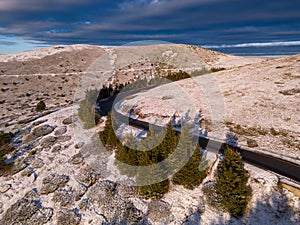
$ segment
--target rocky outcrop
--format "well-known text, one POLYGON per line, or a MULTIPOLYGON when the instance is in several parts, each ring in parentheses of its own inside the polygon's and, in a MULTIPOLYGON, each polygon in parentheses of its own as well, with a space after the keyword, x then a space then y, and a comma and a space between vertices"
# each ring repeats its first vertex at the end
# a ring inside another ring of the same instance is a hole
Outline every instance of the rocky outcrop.
POLYGON ((51 126, 46 124, 47 125, 42 125, 33 129, 32 134, 37 137, 45 136, 46 135, 51 133, 52 131, 53 133, 54 127, 51 126))
POLYGON ((28 193, 25 196, 19 200, 8 209, 0 221, 0 224, 5 225, 17 224, 20 225, 41 225, 46 223, 52 218, 53 214, 53 209, 51 208, 43 207, 43 206, 38 196, 35 192, 36 191, 32 191, 28 193))
POLYGON ((117 184, 107 180, 105 181, 100 181, 90 188, 87 194, 90 202, 97 205, 96 209, 98 214, 102 215, 105 220, 108 224, 139 224, 145 217, 144 213, 136 208, 131 201, 128 200, 117 194, 116 189, 117 184))
POLYGON ((78 225, 80 223, 81 219, 81 215, 76 211, 79 211, 75 209, 73 210, 66 210, 60 211, 58 212, 57 221, 57 225, 78 225))
POLYGON ((161 223, 165 224, 170 223, 170 222, 174 216, 173 216, 171 211, 171 207, 167 202, 159 200, 154 200, 150 202, 148 210, 148 217, 149 221, 161 223))
MULTIPOLYGON (((213 191, 213 183, 204 185, 193 190, 186 190, 182 187, 171 184, 169 193, 161 200, 146 200, 139 197, 135 187, 114 183, 108 179, 116 179, 119 174, 111 173, 113 154, 104 152, 100 157, 107 159, 100 162, 95 160, 99 153, 98 149, 86 139, 76 139, 73 128, 77 128, 76 117, 72 115, 78 108, 66 106, 71 98, 74 89, 78 87, 79 76, 73 73, 71 80, 68 75, 50 76, 33 76, 29 75, 16 77, 3 77, 2 87, 5 88, 5 99, 0 102, 4 116, 1 120, 2 129, 18 129, 28 125, 22 132, 18 132, 14 144, 17 149, 16 155, 9 156, 15 164, 7 177, 0 177, 0 224, 26 224, 56 224, 60 225, 75 224, 100 224, 104 225, 113 224, 143 224, 156 225, 160 224, 181 225, 212 224, 231 224, 235 225, 246 224, 280 224, 294 225, 300 222, 300 211, 299 198, 288 191, 279 187, 277 177, 265 171, 258 173, 251 173, 250 184, 253 190, 253 196, 247 212, 243 218, 230 218, 229 214, 219 209, 214 205, 216 198, 213 191), (39 100, 45 100, 49 109, 54 107, 60 111, 45 114, 36 114, 31 110, 39 100), (35 189, 24 195, 23 191, 31 188, 35 189), (12 110, 13 105, 19 107, 18 110, 12 110), (10 112, 14 112, 16 116, 10 117, 10 112), (31 91, 33 82, 37 86, 31 91), (110 167, 104 164, 109 161, 110 167), (206 196, 206 200, 200 200, 206 196)), ((259 107, 267 108, 272 104, 266 104, 270 101, 274 103, 273 95, 280 100, 279 105, 286 106, 280 102, 297 104, 293 99, 287 100, 292 95, 285 95, 288 86, 295 80, 297 74, 296 60, 290 72, 289 64, 282 61, 286 68, 274 69, 270 62, 261 65, 260 71, 252 70, 265 75, 262 83, 261 76, 254 76, 248 72, 250 68, 239 68, 221 72, 216 77, 224 90, 224 96, 233 107, 227 107, 232 110, 241 107, 243 113, 246 106, 230 99, 252 98, 242 102, 258 107, 247 107, 253 110, 259 107), (243 74, 243 80, 255 80, 260 90, 267 90, 260 84, 266 82, 274 88, 271 96, 264 92, 254 93, 253 88, 249 86, 251 82, 241 86, 237 83, 239 75, 243 74), (266 94, 265 98, 259 98, 258 93, 266 94)), ((290 144, 297 139, 289 136, 285 137, 276 133, 267 135, 253 136, 259 146, 270 145, 265 141, 268 137, 271 144, 281 147, 278 142, 290 144)), ((254 121, 262 122, 269 121, 261 118, 261 112, 269 112, 258 108, 260 113, 249 111, 249 117, 241 114, 237 111, 228 112, 240 120, 233 123, 255 127, 254 121), (248 117, 250 121, 243 122, 248 117)), ((282 123, 286 125, 295 125, 295 113, 283 110, 289 116, 279 120, 275 118, 274 122, 280 127, 282 123)), ((156 99, 163 99, 164 103, 175 100, 164 86, 166 94, 156 99)), ((145 104, 153 111, 158 109, 152 96, 145 104)), ((201 98, 200 92, 190 92, 197 102, 196 108, 201 98)), ((195 87, 185 80, 182 87, 186 90, 195 87)), ((172 56, 173 52, 164 52, 164 57, 172 56)), ((124 75, 121 68, 117 75, 124 75)), ((131 79, 130 74, 122 79, 131 79)), ((296 107, 282 107, 289 110, 296 107)), ((99 125, 96 129, 101 129, 103 125, 99 125)), ((289 151, 294 151, 292 147, 288 147, 289 151)), ((94 137, 98 139, 97 130, 94 137)), ((252 172, 256 168, 250 168, 252 172)))
POLYGON ((40 191, 41 194, 48 194, 53 192, 57 190, 58 188, 62 187, 66 186, 65 185, 69 180, 70 179, 69 176, 56 174, 50 174, 50 175, 44 178, 42 183, 42 187, 40 191))
POLYGON ((0 187, 0 193, 5 193, 9 190, 10 190, 12 185, 10 184, 1 184, 0 187))
POLYGON ((74 199, 74 193, 73 195, 72 190, 61 189, 56 191, 55 191, 53 196, 52 201, 59 204, 61 206, 65 206, 63 207, 69 206, 73 203, 74 199))
MULTIPOLYGON (((76 176, 76 179, 81 182, 85 184, 88 188, 89 187, 96 183, 96 181, 100 178, 99 174, 96 173, 91 167, 87 166, 81 168, 76 176)), ((73 162, 76 161, 73 157, 73 162)))
POLYGON ((54 133, 57 137, 58 136, 65 134, 67 131, 67 127, 66 126, 62 126, 62 127, 57 128, 54 133))
MULTIPOLYGON (((25 143, 29 143, 33 141, 34 141, 40 137, 46 136, 54 131, 54 127, 51 126, 47 124, 45 124, 34 128, 33 129, 30 134, 25 137, 24 142, 25 143)), ((46 140, 45 142, 47 143, 48 141, 46 140)))
POLYGON ((44 138, 41 140, 41 146, 44 148, 50 148, 56 143, 57 139, 55 136, 48 136, 44 138))

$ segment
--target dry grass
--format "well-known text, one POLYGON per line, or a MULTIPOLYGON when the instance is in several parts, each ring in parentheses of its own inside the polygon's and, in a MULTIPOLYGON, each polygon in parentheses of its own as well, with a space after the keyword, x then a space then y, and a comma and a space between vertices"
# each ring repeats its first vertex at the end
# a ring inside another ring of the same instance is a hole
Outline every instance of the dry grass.
POLYGON ((238 124, 234 124, 230 122, 226 122, 227 127, 229 128, 230 132, 232 132, 238 135, 250 136, 254 136, 265 135, 269 132, 265 129, 260 127, 242 127, 242 126, 238 124))
POLYGON ((294 187, 284 183, 281 183, 281 186, 286 189, 293 193, 295 195, 300 198, 300 189, 294 187))

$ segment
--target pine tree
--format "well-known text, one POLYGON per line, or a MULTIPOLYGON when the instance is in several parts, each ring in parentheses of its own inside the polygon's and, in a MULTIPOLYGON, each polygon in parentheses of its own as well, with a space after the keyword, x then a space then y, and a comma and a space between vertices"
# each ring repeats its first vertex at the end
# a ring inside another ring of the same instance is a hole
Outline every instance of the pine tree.
POLYGON ((37 112, 44 111, 46 109, 46 105, 44 101, 39 101, 37 105, 36 106, 36 110, 37 112))
POLYGON ((79 117, 84 124, 84 128, 87 129, 94 127, 98 122, 100 119, 99 115, 96 113, 95 108, 95 104, 97 100, 99 91, 95 89, 96 90, 90 90, 86 91, 86 95, 84 100, 81 101, 79 106, 78 113, 79 117))
POLYGON ((190 159, 184 167, 182 168, 174 175, 172 180, 174 184, 181 185, 188 189, 192 189, 200 185, 203 180, 206 176, 206 172, 204 171, 200 171, 199 168, 202 156, 200 152, 200 148, 198 147, 197 147, 194 152, 190 159))
POLYGON ((13 134, 11 133, 5 133, 2 131, 0 131, 0 176, 2 176, 11 169, 12 169, 13 165, 13 163, 6 164, 8 163, 5 162, 6 158, 6 155, 12 153, 15 149, 11 143, 13 136, 13 134))
POLYGON ((164 138, 162 142, 157 146, 156 151, 155 150, 156 155, 154 160, 157 162, 160 162, 167 158, 175 149, 178 144, 179 139, 174 129, 173 129, 171 121, 167 124, 166 131, 166 133, 164 138))
MULTIPOLYGON (((152 198, 157 199, 162 198, 164 194, 168 192, 170 182, 166 175, 167 175, 168 167, 167 163, 162 163, 174 150, 178 143, 178 137, 172 126, 170 121, 167 126, 165 130, 160 133, 161 135, 165 134, 165 136, 161 143, 156 147, 149 151, 141 151, 139 154, 139 165, 141 166, 152 165, 151 169, 146 171, 139 167, 139 169, 137 177, 137 181, 141 183, 150 183, 150 185, 146 185, 138 187, 139 194, 145 198, 152 198), (153 183, 154 180, 162 180, 158 182, 153 183)), ((160 139, 159 135, 152 135, 150 131, 149 137, 145 140, 141 144, 145 149, 146 150, 160 139)))
POLYGON ((216 192, 221 204, 231 215, 235 216, 239 216, 243 214, 251 197, 251 188, 247 186, 247 182, 249 177, 248 172, 244 168, 244 166, 241 160, 240 154, 236 151, 230 148, 226 148, 224 155, 224 160, 220 162, 217 168, 216 185, 216 192))
POLYGON ((99 136, 101 141, 105 147, 109 150, 111 150, 117 147, 118 144, 121 144, 116 135, 113 127, 113 123, 112 118, 110 112, 107 117, 107 118, 104 130, 100 132, 99 131, 99 136))
POLYGON ((143 186, 138 187, 138 192, 141 197, 148 199, 159 199, 163 197, 169 190, 169 183, 170 183, 169 179, 167 179, 160 182, 154 184, 143 186))
POLYGON ((139 152, 140 154, 139 161, 139 165, 140 165, 137 169, 137 174, 136 178, 137 184, 142 186, 138 186, 138 192, 141 197, 148 199, 159 199, 163 197, 165 193, 167 193, 169 189, 169 184, 170 182, 168 178, 164 177, 164 171, 165 173, 163 166, 159 163, 153 164, 153 162, 150 158, 152 154, 148 154, 148 152, 139 152), (147 165, 151 165, 151 167, 147 167, 146 171, 143 167, 147 165), (149 184, 150 185, 145 185, 145 184, 149 184))
POLYGON ((180 170, 173 176, 172 181, 174 184, 181 185, 188 189, 192 189, 197 186, 201 184, 202 180, 206 177, 206 171, 200 171, 199 168, 202 157, 202 155, 200 152, 199 144, 197 142, 197 138, 191 133, 189 133, 190 127, 188 126, 183 126, 181 132, 181 136, 180 141, 178 145, 177 151, 175 153, 175 162, 171 162, 173 163, 172 167, 178 168, 182 163, 186 162, 180 170))
MULTIPOLYGON (((116 164, 122 174, 136 178, 136 181, 139 186, 138 189, 140 195, 145 198, 161 198, 169 189, 169 180, 167 176, 168 166, 166 163, 160 163, 163 161, 173 152, 177 145, 178 141, 178 137, 176 133, 173 129, 171 123, 169 123, 165 130, 156 135, 153 130, 149 132, 149 136, 145 139, 140 141, 139 145, 135 145, 135 149, 131 149, 121 144, 116 144, 115 156, 117 160, 116 164), (161 136, 165 136, 161 142, 161 136), (146 170, 144 166, 150 166, 146 170), (156 143, 160 143, 155 148, 156 143)), ((111 134, 112 127, 111 123, 107 122, 105 130, 100 136, 101 139, 108 147, 112 141, 111 134)), ((134 137, 127 137, 127 141, 133 141, 134 137)))

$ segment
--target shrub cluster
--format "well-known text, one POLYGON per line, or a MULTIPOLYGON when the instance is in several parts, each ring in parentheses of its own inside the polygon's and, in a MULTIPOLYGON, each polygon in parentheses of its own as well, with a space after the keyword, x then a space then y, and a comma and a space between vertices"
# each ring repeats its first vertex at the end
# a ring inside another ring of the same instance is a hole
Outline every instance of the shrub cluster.
POLYGON ((170 183, 172 180, 174 184, 182 185, 187 188, 192 189, 200 184, 206 175, 206 171, 200 171, 199 168, 201 160, 200 148, 192 149, 190 140, 197 141, 197 139, 190 134, 184 136, 182 140, 179 143, 180 134, 176 133, 172 127, 171 122, 167 124, 167 127, 158 134, 155 135, 151 127, 146 139, 142 139, 137 143, 134 136, 127 136, 126 139, 127 144, 123 145, 116 136, 113 127, 111 116, 109 113, 105 128, 99 135, 102 142, 109 150, 115 150, 116 164, 122 174, 131 177, 135 177, 135 179, 144 183, 152 183, 148 182, 153 176, 158 177, 163 181, 157 183, 138 187, 137 187, 139 195, 145 198, 161 198, 164 194, 168 192, 170 183), (143 166, 154 165, 154 164, 159 166, 153 167, 153 170, 145 172, 145 171, 138 169, 143 166), (188 163, 177 172, 178 163, 183 160, 184 160, 188 163), (173 155, 172 159, 167 162, 163 160, 168 158, 171 154, 173 155), (135 166, 137 167, 125 167, 118 161, 128 165, 135 166), (174 174, 173 177, 168 178, 165 174, 174 174), (132 148, 127 147, 132 145, 132 148), (151 150, 147 151, 150 147, 151 150), (148 146, 157 146, 153 147, 148 146))
POLYGON ((224 70, 226 70, 226 68, 222 67, 219 67, 215 68, 211 68, 211 72, 214 72, 212 73, 224 70))
POLYGON ((176 81, 189 78, 191 77, 188 73, 180 70, 179 72, 171 73, 168 74, 165 78, 172 81, 176 81))
POLYGON ((94 90, 90 90, 86 91, 86 94, 85 99, 80 102, 78 112, 79 117, 83 123, 84 124, 84 128, 87 129, 94 127, 98 122, 100 119, 100 118, 95 109, 95 104, 98 97, 99 91, 95 89, 94 90))
POLYGON ((250 187, 247 184, 249 176, 248 172, 244 168, 243 161, 242 163, 240 153, 230 148, 227 148, 224 153, 224 159, 219 164, 217 168, 216 181, 216 191, 220 204, 233 216, 241 216, 244 212, 247 207, 249 201, 251 197, 252 191, 250 187))
POLYGON ((42 111, 46 109, 46 105, 44 101, 39 101, 37 105, 36 106, 36 111, 38 112, 42 111))
POLYGON ((0 132, 0 175, 2 176, 7 171, 11 169, 12 168, 12 164, 6 164, 5 161, 5 156, 13 151, 14 151, 14 149, 12 145, 10 143, 13 136, 13 134, 11 133, 5 133, 1 131, 0 132))

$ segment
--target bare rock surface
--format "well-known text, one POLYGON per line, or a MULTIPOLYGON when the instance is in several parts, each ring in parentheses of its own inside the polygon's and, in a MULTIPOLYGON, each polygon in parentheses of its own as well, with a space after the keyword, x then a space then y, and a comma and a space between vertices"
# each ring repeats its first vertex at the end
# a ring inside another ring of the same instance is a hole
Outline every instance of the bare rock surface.
POLYGON ((81 219, 81 215, 76 212, 76 210, 66 210, 58 212, 57 221, 57 225, 78 225, 80 223, 81 219))
POLYGON ((97 209, 98 213, 102 214, 108 223, 117 224, 123 224, 121 223, 131 224, 140 223, 145 215, 133 205, 133 203, 128 200, 124 199, 116 193, 116 188, 117 184, 109 181, 100 181, 95 185, 91 188, 87 194, 90 199, 90 201, 98 205, 97 209))
MULTIPOLYGON (((96 181, 100 178, 98 174, 90 167, 88 166, 86 166, 81 168, 76 176, 77 180, 83 183, 87 186, 89 187, 96 183, 96 181)), ((74 164, 74 159, 73 162, 74 164)), ((76 160, 75 161, 76 163, 76 160)))
POLYGON ((30 164, 32 167, 37 169, 43 167, 44 165, 44 163, 42 159, 38 158, 35 158, 31 160, 30 163, 30 164))
POLYGON ((11 184, 1 184, 0 187, 0 193, 4 193, 8 191, 10 188, 11 190, 11 184))
POLYGON ((32 134, 37 137, 45 136, 51 133, 52 131, 53 133, 54 127, 47 125, 43 125, 38 127, 37 127, 33 129, 32 134))
POLYGON ((25 196, 19 200, 9 208, 0 220, 0 223, 4 225, 16 224, 33 225, 40 225, 45 224, 50 220, 53 215, 53 209, 51 208, 44 207, 37 196, 30 196, 30 194, 27 194, 27 196, 25 196))
POLYGON ((62 126, 62 127, 57 128, 54 133, 57 137, 58 136, 65 134, 67 131, 67 127, 66 126, 62 126))
POLYGON ((154 200, 150 202, 149 207, 148 217, 150 221, 164 223, 170 223, 171 220, 172 222, 173 216, 171 210, 171 204, 170 206, 167 202, 154 200))
POLYGON ((54 174, 50 174, 50 175, 44 178, 43 181, 43 185, 40 191, 42 195, 43 194, 47 194, 51 193, 55 191, 60 187, 64 187, 65 184, 69 181, 69 177, 65 175, 54 174))

